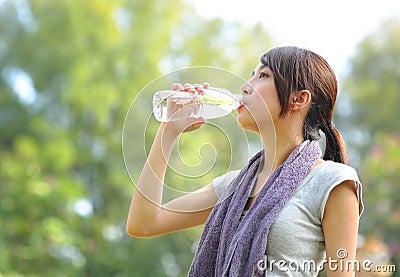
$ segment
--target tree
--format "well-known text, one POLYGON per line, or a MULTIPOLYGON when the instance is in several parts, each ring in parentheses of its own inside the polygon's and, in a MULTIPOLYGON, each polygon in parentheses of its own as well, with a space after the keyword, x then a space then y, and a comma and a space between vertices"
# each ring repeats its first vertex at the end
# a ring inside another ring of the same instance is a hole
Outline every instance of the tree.
MULTIPOLYGON (((169 70, 191 65, 211 65, 234 71, 241 66, 250 72, 257 62, 258 55, 268 47, 270 39, 257 25, 252 29, 215 20, 205 21, 186 5, 179 1, 168 2, 144 1, 103 1, 99 0, 83 1, 18 1, 6 0, 0 2, 0 133, 0 222, 0 272, 5 275, 67 276, 184 276, 193 255, 192 249, 202 227, 185 232, 144 240, 129 238, 125 233, 125 222, 133 188, 132 182, 127 175, 121 151, 121 136, 124 119, 132 101, 149 82, 164 73, 165 65, 169 63, 169 70), (253 56, 237 59, 227 49, 226 45, 242 50, 260 48, 253 56), (186 42, 183 47, 171 46, 172 38, 181 34, 186 42), (255 41, 251 46, 243 43, 251 38, 255 41), (188 57, 185 63, 175 63, 183 57, 188 57), (186 17, 196 20, 189 25, 186 17), (196 44, 201 35, 201 44, 196 44)), ((144 135, 139 133, 129 136, 131 144, 138 145, 133 155, 139 165, 144 159, 143 146, 137 143, 144 135)), ((138 122, 147 119, 143 109, 134 110, 138 122)), ((157 126, 156 122, 148 126, 150 135, 146 139, 147 146, 152 139, 151 134, 157 126)), ((188 141, 181 147, 186 148, 194 142, 188 141)))
POLYGON ((392 20, 385 23, 374 33, 365 38, 359 45, 356 54, 351 61, 351 69, 345 80, 344 89, 351 100, 352 115, 348 121, 354 132, 348 134, 351 144, 358 152, 360 156, 360 174, 365 184, 365 199, 367 208, 361 223, 361 230, 367 236, 373 236, 383 240, 390 245, 394 261, 398 267, 400 263, 399 219, 400 207, 399 200, 400 191, 399 158, 400 140, 399 136, 400 132, 400 112, 398 105, 400 98, 400 21, 392 20))

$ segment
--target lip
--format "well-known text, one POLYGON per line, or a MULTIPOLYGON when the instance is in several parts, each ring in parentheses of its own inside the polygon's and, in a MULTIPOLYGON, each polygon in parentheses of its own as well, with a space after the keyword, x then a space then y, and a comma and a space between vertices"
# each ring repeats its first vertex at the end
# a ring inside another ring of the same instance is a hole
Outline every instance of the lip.
POLYGON ((244 108, 245 106, 246 105, 242 102, 240 102, 240 104, 238 108, 236 110, 238 111, 244 108))

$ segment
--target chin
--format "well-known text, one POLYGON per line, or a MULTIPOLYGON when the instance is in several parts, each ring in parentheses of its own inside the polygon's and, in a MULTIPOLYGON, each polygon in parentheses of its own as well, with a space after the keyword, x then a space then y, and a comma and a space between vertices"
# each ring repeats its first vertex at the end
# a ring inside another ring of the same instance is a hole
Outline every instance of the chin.
POLYGON ((246 131, 249 131, 259 133, 259 129, 258 131, 257 125, 253 118, 250 119, 250 118, 242 116, 239 114, 237 118, 237 121, 240 126, 246 131))

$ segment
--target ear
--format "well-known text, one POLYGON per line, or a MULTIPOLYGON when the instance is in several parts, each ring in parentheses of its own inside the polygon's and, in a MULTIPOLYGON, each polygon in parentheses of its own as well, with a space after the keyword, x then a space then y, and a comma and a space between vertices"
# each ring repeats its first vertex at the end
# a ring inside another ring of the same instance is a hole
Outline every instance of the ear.
POLYGON ((311 102, 311 93, 307 90, 302 90, 295 93, 294 94, 291 98, 290 103, 291 109, 292 111, 299 110, 303 109, 308 107, 310 102, 311 102))

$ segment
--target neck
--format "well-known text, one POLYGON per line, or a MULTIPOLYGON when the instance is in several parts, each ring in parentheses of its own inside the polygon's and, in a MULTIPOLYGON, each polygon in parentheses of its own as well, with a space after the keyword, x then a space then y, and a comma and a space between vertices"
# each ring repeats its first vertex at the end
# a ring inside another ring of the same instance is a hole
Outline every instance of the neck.
POLYGON ((286 160, 295 148, 304 141, 303 137, 302 132, 294 131, 289 128, 283 128, 280 130, 276 128, 276 133, 271 135, 270 132, 260 134, 263 142, 264 148, 264 165, 261 172, 268 175, 286 161, 286 160))

